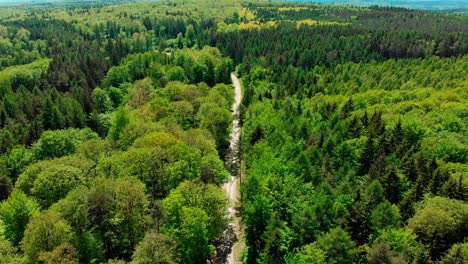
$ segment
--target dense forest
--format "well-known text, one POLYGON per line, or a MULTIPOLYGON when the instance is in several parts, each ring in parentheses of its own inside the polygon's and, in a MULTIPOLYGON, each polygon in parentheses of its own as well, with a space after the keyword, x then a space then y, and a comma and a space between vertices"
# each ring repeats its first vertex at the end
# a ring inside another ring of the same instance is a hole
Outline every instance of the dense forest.
POLYGON ((468 263, 468 16, 464 13, 435 12, 394 7, 360 7, 259 1, 193 0, 156 2, 83 4, 0 7, 0 263, 235 263, 458 263, 468 263), (233 72, 242 79, 242 100, 239 117, 231 110, 236 98, 230 76, 233 72), (240 183, 240 201, 234 205, 222 187, 232 176, 240 183), (239 150, 240 167, 229 163, 233 143, 239 150), (238 117, 242 128, 239 142, 230 142, 238 117), (233 232, 233 218, 240 218, 241 234, 233 232), (241 250, 226 258, 235 242, 241 250))
POLYGON ((413 9, 436 10, 450 11, 455 10, 462 10, 466 9, 466 3, 462 0, 414 0, 410 1, 398 0, 286 0, 282 1, 278 0, 272 0, 279 2, 311 2, 325 4, 353 5, 364 6, 376 5, 389 6, 395 6, 409 8, 413 9))

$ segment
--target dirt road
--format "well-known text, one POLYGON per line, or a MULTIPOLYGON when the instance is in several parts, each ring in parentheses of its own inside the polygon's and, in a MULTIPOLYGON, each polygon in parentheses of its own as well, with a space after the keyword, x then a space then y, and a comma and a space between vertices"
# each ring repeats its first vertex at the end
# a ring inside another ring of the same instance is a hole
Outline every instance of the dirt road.
POLYGON ((240 199, 239 180, 239 175, 238 171, 239 165, 238 153, 239 149, 239 142, 241 130, 239 119, 239 107, 241 103, 242 91, 239 79, 233 74, 230 75, 235 89, 235 98, 232 110, 233 118, 232 129, 230 137, 230 148, 227 160, 227 166, 232 168, 230 181, 224 184, 223 187, 229 199, 230 204, 229 209, 230 225, 236 237, 236 242, 232 245, 230 254, 227 256, 226 263, 229 264, 243 263, 240 260, 240 256, 243 249, 245 247, 243 239, 243 231, 240 224, 240 220, 237 216, 236 208, 238 205, 240 199))

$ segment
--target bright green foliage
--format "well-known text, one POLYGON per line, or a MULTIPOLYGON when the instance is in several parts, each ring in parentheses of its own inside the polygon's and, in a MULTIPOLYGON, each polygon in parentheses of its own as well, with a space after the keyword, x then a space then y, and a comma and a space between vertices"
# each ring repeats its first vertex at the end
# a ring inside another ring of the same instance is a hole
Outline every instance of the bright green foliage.
MULTIPOLYGON (((183 187, 185 180, 197 181, 195 194, 204 198, 194 204, 186 200, 181 211, 187 218, 179 221, 180 233, 170 237, 189 250, 184 262, 205 263, 214 251, 213 244, 227 227, 225 194, 216 186, 203 184, 199 180, 221 185, 229 175, 217 153, 227 146, 231 117, 230 110, 233 100, 231 87, 218 83, 229 83, 233 68, 231 59, 222 56, 217 48, 204 47, 200 35, 220 17, 212 21, 213 12, 190 10, 190 16, 201 13, 210 15, 195 15, 209 22, 204 26, 197 20, 188 19, 188 14, 159 14, 150 19, 144 11, 141 18, 130 17, 128 12, 135 7, 130 5, 120 14, 126 17, 118 27, 113 20, 118 16, 114 13, 94 27, 81 22, 71 27, 60 10, 53 15, 64 19, 40 26, 49 30, 43 34, 34 29, 42 19, 20 18, 22 25, 15 20, 7 27, 1 29, 2 39, 0 48, 6 48, 0 59, 0 69, 9 64, 23 64, 40 56, 49 57, 46 67, 20 66, 2 71, 0 113, 0 153, 10 152, 0 158, 0 172, 13 180, 16 189, 38 199, 45 208, 50 206, 50 210, 37 215, 30 223, 22 245, 27 261, 49 263, 84 263, 105 262, 110 259, 130 260, 138 244, 143 243, 136 252, 148 255, 154 247, 152 235, 142 242, 146 230, 151 222, 148 206, 164 198, 174 189, 181 185, 184 193, 193 191, 183 187), (53 230, 54 241, 39 247, 36 233, 45 233, 41 228, 48 224, 49 218, 56 222, 58 230, 53 230), (174 50, 170 38, 179 36, 181 46, 198 46, 201 50, 174 50), (25 145, 32 144, 32 148, 13 147, 17 144, 25 145), (52 42, 57 44, 53 51, 47 45, 52 42), (94 131, 74 129, 88 126, 94 131), (110 141, 98 139, 97 134, 103 138, 107 137, 110 141), (16 57, 16 62, 4 56, 16 57), (21 54, 13 53, 24 48, 21 54), (63 229, 65 221, 70 225, 63 229)), ((165 251, 161 263, 177 263, 183 250, 168 242, 168 238, 162 238, 160 245, 165 251)), ((154 3, 170 12, 179 12, 180 7, 154 3)), ((226 2, 224 6, 231 14, 241 5, 226 2)), ((162 230, 169 230, 169 225, 161 220, 162 230)), ((166 219, 165 211, 161 210, 160 219, 166 219)), ((134 16, 143 10, 133 10, 134 16)), ((146 263, 156 263, 153 257, 146 263)), ((5 198, 10 191, 5 189, 5 198)))
POLYGON ((326 260, 327 263, 354 263, 355 244, 354 243, 349 236, 346 231, 345 231, 339 227, 333 229, 329 232, 323 236, 318 238, 317 243, 318 248, 319 248, 325 252, 326 260))
POLYGON ((215 104, 205 103, 200 109, 198 117, 200 121, 200 127, 209 130, 215 138, 217 147, 219 148, 224 147, 227 141, 229 135, 228 130, 232 118, 230 113, 226 108, 220 107, 215 104))
POLYGON ((112 140, 117 141, 120 139, 122 131, 126 126, 128 124, 129 120, 128 114, 125 108, 121 107, 119 108, 118 108, 114 114, 114 116, 111 128, 110 127, 109 135, 112 140))
MULTIPOLYGON (((464 201, 467 196, 467 106, 468 18, 459 14, 385 7, 323 6, 305 2, 285 3, 259 1, 193 0, 122 4, 121 0, 0 8, 0 165, 1 199, 22 191, 69 222, 73 239, 46 249, 32 261, 80 263, 124 263, 130 261, 174 263, 206 263, 213 255, 213 247, 227 226, 225 196, 218 186, 229 176, 223 165, 231 126, 233 97, 230 75, 235 68, 242 79, 243 100, 240 108, 242 172, 242 196, 239 215, 245 227, 247 248, 243 255, 247 263, 427 263, 433 261, 457 262, 461 259, 464 246, 463 234, 467 233, 464 201), (147 232, 154 227, 158 233, 147 232)), ((20 216, 18 222, 1 223, 1 231, 26 224, 20 216)), ((6 245, 7 258, 18 264, 18 256, 6 245)))
POLYGON ((17 146, 11 150, 8 154, 3 157, 3 160, 0 159, 0 165, 2 162, 5 164, 7 176, 10 177, 13 182, 17 182, 16 181, 19 175, 23 172, 26 167, 34 161, 33 152, 29 149, 23 146, 17 146))
POLYGON ((70 156, 57 159, 42 161, 31 165, 20 175, 15 187, 23 191, 27 194, 36 197, 41 205, 46 208, 55 202, 66 196, 69 191, 81 184, 87 184, 92 175, 92 169, 94 165, 92 161, 76 156, 70 156))
POLYGON ((174 189, 182 182, 186 180, 193 180, 199 178, 209 183, 221 184, 228 176, 228 172, 224 168, 223 164, 216 154, 212 140, 203 137, 205 136, 191 132, 180 132, 176 135, 164 132, 155 132, 147 134, 143 137, 137 138, 132 147, 123 153, 117 153, 101 161, 97 169, 106 175, 115 177, 122 176, 131 176, 136 177, 146 184, 148 192, 155 197, 162 198, 166 196, 170 190, 174 189), (214 154, 209 153, 207 151, 213 152, 214 154), (207 153, 203 155, 203 151, 207 153))
POLYGON ((91 206, 88 203, 89 189, 83 186, 79 186, 68 193, 67 196, 51 206, 50 210, 60 213, 65 221, 69 223, 75 235, 75 247, 79 257, 80 261, 88 263, 102 258, 102 246, 100 241, 88 230, 90 225, 89 207, 91 206))
POLYGON ((186 78, 184 70, 179 65, 168 70, 167 74, 168 76, 168 80, 171 81, 182 81, 180 82, 186 81, 186 78))
POLYGON ((465 234, 467 231, 468 213, 468 205, 461 201, 440 197, 434 197, 432 198, 427 198, 418 205, 419 209, 414 216, 409 220, 408 225, 416 234, 421 241, 431 246, 431 255, 434 259, 440 257, 453 243, 462 242, 463 238, 460 234, 465 234))
POLYGON ((89 220, 94 230, 103 243, 106 257, 111 258, 118 255, 130 257, 136 244, 143 238, 145 229, 148 202, 144 184, 134 178, 109 179, 99 178, 94 182, 94 186, 89 190, 88 199, 88 208, 89 220))
POLYGON ((376 243, 383 242, 389 244, 392 250, 399 252, 406 253, 410 253, 415 250, 418 245, 418 243, 416 239, 416 235, 414 233, 411 229, 405 228, 407 229, 391 229, 383 230, 379 236, 376 240, 376 243))
POLYGON ((144 238, 137 246, 133 255, 131 264, 173 264, 178 263, 177 258, 175 254, 176 250, 175 242, 169 237, 163 234, 154 232, 155 231, 150 231, 146 233, 144 238))
POLYGON ((195 35, 194 28, 192 24, 191 24, 186 27, 185 36, 185 40, 187 48, 188 47, 192 47, 195 43, 195 35))
POLYGON ((281 261, 284 257, 288 249, 293 238, 290 230, 286 225, 279 220, 277 216, 273 215, 263 235, 263 239, 265 242, 265 248, 261 254, 262 261, 266 263, 282 263, 281 261))
MULTIPOLYGON (((240 114, 244 121, 241 142, 247 177, 243 192, 243 218, 246 224, 246 238, 249 248, 248 263, 255 263, 267 245, 267 227, 278 221, 284 226, 277 230, 292 229, 294 239, 287 251, 279 246, 274 254, 289 256, 304 246, 313 242, 322 234, 337 225, 348 231, 353 241, 363 249, 358 254, 356 261, 364 260, 366 248, 376 246, 375 250, 385 252, 387 246, 374 244, 375 239, 387 228, 398 228, 420 211, 414 204, 430 193, 463 201, 465 196, 463 149, 466 143, 462 136, 466 133, 466 126, 460 125, 466 105, 466 74, 462 73, 467 63, 467 57, 386 60, 381 62, 359 63, 340 62, 336 65, 304 67, 281 61, 277 53, 270 60, 244 60, 239 68, 244 75, 244 111, 240 114), (440 135, 451 141, 444 144, 440 135), (270 215, 276 215, 280 220, 274 219, 270 215), (443 71, 447 78, 442 78, 443 71)), ((396 253, 390 244, 388 255, 393 261, 403 258, 409 261, 428 261, 428 254, 422 245, 415 248, 412 254, 396 253)), ((453 243, 462 242, 451 239, 447 242, 427 238, 422 244, 431 249, 431 259, 437 259, 453 243), (436 244, 448 246, 437 249, 436 244)), ((281 28, 259 32, 275 34, 281 28)), ((460 233, 467 232, 461 225, 455 228, 460 233)), ((261 7, 259 13, 268 17, 261 7)), ((252 35, 245 38, 257 38, 252 35)))
POLYGON ((249 255, 248 255, 250 259, 255 259, 260 250, 262 250, 261 243, 262 243, 261 236, 265 232, 272 213, 271 206, 271 202, 265 195, 259 194, 253 202, 245 203, 243 212, 244 211, 245 216, 244 217, 246 224, 248 228, 246 231, 246 238, 249 243, 255 246, 249 247, 249 255))
POLYGON ((21 242, 21 247, 29 263, 36 263, 41 255, 46 252, 53 251, 59 246, 65 243, 71 243, 73 240, 73 235, 72 230, 68 223, 58 213, 51 211, 44 211, 33 215, 33 216, 28 224, 24 233, 24 237, 21 242))
POLYGON ((184 219, 182 216, 182 212, 184 208, 195 208, 199 209, 209 217, 206 224, 208 238, 211 242, 220 237, 227 225, 226 213, 227 203, 225 195, 223 191, 213 185, 207 185, 185 181, 179 185, 176 189, 172 191, 164 201, 165 208, 166 208, 168 217, 167 224, 169 228, 178 229, 184 219))
POLYGON ((216 85, 216 81, 230 82, 229 71, 220 74, 219 69, 229 67, 230 60, 221 57, 218 49, 206 47, 199 51, 186 49, 175 52, 173 61, 166 56, 155 52, 149 52, 130 56, 124 60, 122 64, 127 66, 131 77, 130 81, 135 83, 128 88, 121 88, 122 94, 127 94, 129 110, 124 116, 122 108, 114 113, 113 125, 109 133, 110 138, 116 141, 120 139, 119 143, 125 148, 131 145, 136 138, 150 132, 160 130, 152 122, 157 121, 166 126, 176 123, 183 129, 198 127, 206 129, 214 136, 218 150, 226 149, 231 119, 230 109, 232 102, 232 93, 226 85, 220 84, 216 85), (196 71, 198 65, 206 69, 201 72, 196 71), (222 80, 216 80, 217 73, 222 80), (152 87, 160 87, 157 91, 152 87), (196 86, 185 83, 198 84, 196 86))
POLYGON ((85 181, 81 170, 75 167, 57 164, 54 167, 50 167, 38 174, 33 184, 30 194, 37 199, 45 209, 55 202, 66 196, 68 192, 81 183, 85 183, 85 181))
POLYGON ((77 154, 83 156, 83 157, 96 163, 97 165, 101 159, 106 157, 110 155, 111 153, 111 146, 109 141, 98 139, 92 139, 82 143, 78 148, 77 150, 77 154))
POLYGON ((375 180, 366 187, 364 194, 364 199, 366 199, 366 202, 369 206, 369 208, 373 208, 379 204, 384 203, 385 201, 384 191, 379 181, 375 180))
POLYGON ((0 206, 0 219, 2 220, 4 229, 4 234, 5 238, 11 242, 15 246, 20 242, 23 237, 23 233, 25 230, 30 218, 34 213, 38 212, 40 208, 38 203, 33 199, 27 196, 19 190, 15 190, 10 196, 7 200, 3 201, 0 206))
POLYGON ((107 113, 111 111, 112 109, 112 102, 108 94, 103 90, 99 88, 95 88, 93 92, 93 99, 95 106, 94 105, 95 109, 98 113, 107 113))
POLYGON ((221 184, 227 180, 230 175, 226 170, 222 161, 217 157, 213 155, 209 155, 202 158, 200 167, 201 169, 201 173, 200 178, 204 183, 215 184, 221 184))
POLYGON ((453 199, 464 200, 465 196, 468 192, 468 178, 465 176, 468 171, 468 164, 452 163, 448 163, 444 166, 440 166, 436 172, 434 172, 432 185, 433 193, 439 194, 453 199))
POLYGON ((44 132, 39 140, 32 146, 32 150, 35 158, 38 160, 52 159, 72 154, 76 151, 77 147, 84 141, 97 138, 97 134, 96 134, 89 129, 77 130, 79 129, 66 129, 68 130, 48 131, 44 132))
POLYGON ((331 216, 337 213, 333 207, 337 204, 330 200, 328 196, 323 193, 317 193, 304 197, 305 201, 296 201, 292 207, 294 214, 292 217, 292 228, 295 232, 293 238, 301 244, 313 243, 322 233, 331 228, 332 221, 331 216))
POLYGON ((67 196, 51 206, 50 210, 60 213, 65 220, 70 224, 72 228, 77 229, 77 231, 83 230, 87 227, 89 223, 88 214, 88 207, 87 200, 89 193, 89 189, 83 186, 80 186, 69 192, 67 196))
MULTIPOLYGON (((168 148, 172 148, 178 141, 172 134, 157 132, 148 135, 137 140, 133 147, 123 154, 112 155, 107 161, 110 163, 104 162, 101 163, 99 168, 111 174, 108 176, 132 176, 137 178, 147 185, 148 190, 153 196, 160 197, 164 196, 167 192, 169 187, 175 187, 178 182, 178 176, 183 177, 195 177, 189 174, 180 175, 178 171, 174 171, 175 167, 169 166, 166 173, 165 167, 169 157, 168 148), (174 184, 169 186, 168 182, 175 181, 174 184)), ((197 157, 196 156, 193 164, 195 171, 197 167, 197 157)))
POLYGON ((387 200, 385 202, 378 204, 372 212, 371 215, 371 228, 375 231, 383 230, 389 228, 398 228, 400 224, 400 218, 399 210, 396 206, 391 204, 387 200))
POLYGON ((326 257, 325 252, 318 247, 316 243, 312 243, 305 246, 297 253, 291 256, 286 257, 285 259, 287 264, 322 264, 327 263, 326 261, 326 257))
POLYGON ((184 129, 190 128, 194 125, 194 121, 193 114, 195 110, 193 105, 190 102, 186 101, 175 101, 177 102, 172 102, 169 106, 170 111, 171 113, 169 115, 174 118, 175 118, 177 123, 184 129))
POLYGON ((108 89, 108 96, 112 103, 112 106, 116 108, 120 106, 125 102, 124 93, 125 92, 120 89, 112 86, 108 89))
POLYGON ((206 263, 206 261, 212 252, 214 247, 209 244, 208 224, 209 218, 207 214, 202 209, 190 207, 183 207, 180 215, 181 219, 180 225, 175 234, 180 244, 182 254, 181 259, 181 263, 188 263, 199 264, 206 263))
MULTIPOLYGON (((428 253, 424 247, 421 243, 417 241, 417 237, 411 229, 407 228, 403 229, 387 229, 383 230, 373 243, 374 253, 381 252, 386 252, 385 256, 392 260, 399 259, 409 262, 419 262, 419 263, 428 261, 428 253), (388 246, 388 250, 384 249, 388 246)), ((369 255, 372 260, 373 257, 371 251, 369 251, 369 255)))
POLYGON ((121 179, 115 181, 115 200, 114 202, 117 209, 114 218, 119 219, 120 231, 123 237, 118 240, 123 241, 129 244, 128 247, 133 249, 137 242, 143 238, 146 219, 146 212, 148 203, 146 194, 145 193, 145 185, 136 179, 133 178, 121 179))
POLYGON ((462 244, 454 244, 449 250, 446 254, 441 260, 440 263, 443 264, 462 264, 467 262, 468 260, 468 245, 466 242, 462 244))
POLYGON ((14 247, 6 240, 2 238, 0 238, 0 264, 22 263, 22 259, 20 255, 16 253, 15 247, 14 247))
POLYGON ((130 76, 128 72, 128 67, 124 66, 115 66, 117 67, 113 67, 108 71, 105 82, 106 87, 107 86, 119 87, 122 83, 125 83, 130 81, 130 76))

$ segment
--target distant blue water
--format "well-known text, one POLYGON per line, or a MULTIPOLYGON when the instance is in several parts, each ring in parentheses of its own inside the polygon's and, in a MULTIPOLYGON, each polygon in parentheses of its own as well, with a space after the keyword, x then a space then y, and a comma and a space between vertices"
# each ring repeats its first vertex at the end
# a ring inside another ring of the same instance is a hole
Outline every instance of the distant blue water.
POLYGON ((368 6, 372 5, 387 6, 393 6, 417 9, 440 10, 467 9, 468 9, 468 0, 405 0, 407 1, 401 0, 280 0, 279 2, 283 1, 292 2, 309 2, 327 4, 353 5, 360 6, 368 6))
POLYGON ((135 2, 140 1, 138 2, 147 1, 145 2, 158 1, 156 0, 0 0, 0 4, 34 4, 55 3, 79 3, 100 2, 114 2, 118 3, 123 2, 135 2))

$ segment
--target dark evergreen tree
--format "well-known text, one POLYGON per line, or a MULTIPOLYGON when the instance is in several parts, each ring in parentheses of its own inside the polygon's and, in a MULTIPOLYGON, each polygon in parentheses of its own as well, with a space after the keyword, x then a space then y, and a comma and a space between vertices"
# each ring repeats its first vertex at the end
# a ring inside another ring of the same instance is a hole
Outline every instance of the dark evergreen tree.
POLYGON ((9 177, 2 175, 4 176, 0 176, 0 201, 2 201, 8 198, 13 188, 13 185, 11 180, 9 177))
POLYGON ((384 178, 383 183, 383 187, 385 191, 385 198, 393 204, 398 204, 400 201, 401 197, 401 193, 400 189, 401 183, 399 176, 397 175, 397 171, 395 167, 390 165, 384 178))
POLYGON ((57 106, 55 105, 50 97, 49 96, 46 100, 44 105, 42 109, 41 118, 41 122, 44 129, 45 130, 52 130, 59 129, 64 127, 64 122, 62 114, 59 110, 57 106))
POLYGON ((366 143, 364 150, 360 158, 359 162, 361 167, 360 168, 360 175, 364 175, 368 173, 370 168, 373 163, 376 156, 376 154, 374 148, 374 142, 372 137, 368 137, 366 143))
POLYGON ((348 118, 350 114, 354 109, 352 98, 350 98, 344 105, 341 110, 340 117, 340 119, 344 119, 348 118))

